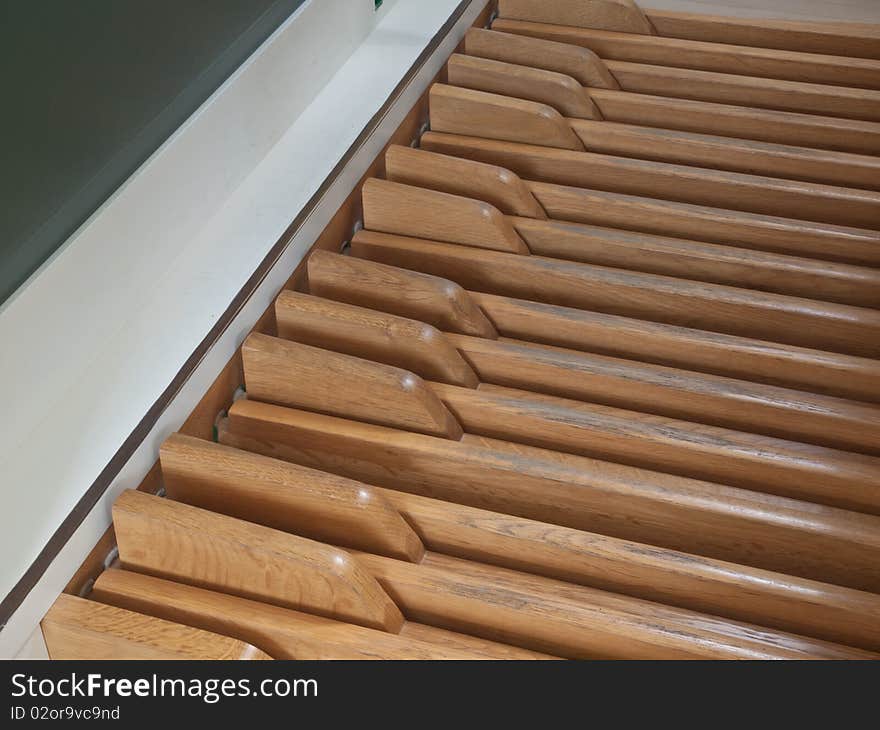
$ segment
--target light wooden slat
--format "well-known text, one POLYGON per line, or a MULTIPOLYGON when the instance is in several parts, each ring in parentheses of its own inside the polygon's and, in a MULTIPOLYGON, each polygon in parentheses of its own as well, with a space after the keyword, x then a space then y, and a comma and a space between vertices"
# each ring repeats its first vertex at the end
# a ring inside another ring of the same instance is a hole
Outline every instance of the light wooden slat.
POLYGON ((58 660, 264 660, 273 658, 248 643, 214 633, 61 593, 40 624, 50 659, 58 660))
POLYGON ((697 282, 534 256, 520 256, 361 230, 352 239, 352 252, 359 257, 449 278, 470 289, 559 305, 587 309, 702 329, 867 357, 877 357, 880 352, 880 311, 697 282))
POLYGON ((453 417, 419 377, 402 369, 257 333, 251 333, 242 346, 245 382, 249 397, 342 416, 357 418, 454 439, 461 438, 461 429, 453 417))
MULTIPOLYGON (((602 190, 782 217, 794 218, 848 226, 874 228, 880 227, 880 192, 835 186, 662 162, 599 154, 585 151, 579 153, 581 186, 602 190)), ((493 122, 477 132, 478 136, 491 137, 513 144, 523 135, 512 118, 497 114, 493 122)), ((458 116, 436 130, 443 132, 470 135, 475 131, 471 120, 458 116)), ((521 140, 536 146, 542 146, 541 136, 536 136, 529 140, 521 140)), ((502 248, 485 243, 483 247, 502 248)), ((571 121, 576 132, 576 120, 571 121)))
POLYGON ((880 647, 880 596, 868 593, 674 551, 496 513, 393 490, 383 492, 425 538, 432 551, 488 563, 747 622, 877 651, 880 647))
POLYGON ((493 30, 551 40, 563 44, 572 44, 589 50, 604 59, 709 71, 747 76, 872 89, 880 89, 880 61, 854 58, 847 53, 839 55, 818 54, 712 42, 666 38, 661 35, 648 36, 605 30, 511 20, 500 18, 493 23, 493 30))
POLYGON ((876 563, 880 556, 880 518, 819 505, 488 438, 467 436, 460 443, 241 399, 233 404, 219 434, 222 443, 362 480, 372 484, 564 526, 874 592, 880 589, 876 563))
POLYGON ((606 120, 631 124, 739 138, 860 154, 880 155, 880 124, 875 122, 740 106, 711 102, 602 89, 591 89, 588 93, 606 120))
POLYGON ((874 122, 880 121, 880 92, 868 89, 853 89, 835 86, 741 76, 704 71, 637 64, 624 61, 606 61, 606 65, 623 90, 641 94, 705 101, 874 122))
POLYGON ((619 86, 598 56, 588 49, 578 46, 533 38, 512 33, 505 33, 479 28, 470 28, 465 36, 464 51, 469 55, 554 71, 572 77, 585 86, 592 87, 618 89, 619 86))
POLYGON ((460 133, 479 135, 489 126, 493 126, 500 114, 504 119, 512 141, 529 141, 540 138, 548 146, 574 150, 583 150, 583 145, 566 120, 556 109, 547 105, 496 94, 490 94, 443 84, 433 84, 429 92, 430 118, 431 128, 440 131, 456 131, 460 133))
POLYGON ((500 17, 576 26, 599 27, 632 33, 650 34, 654 33, 653 27, 635 0, 543 0, 539 3, 532 0, 499 0, 498 11, 500 17))
MULTIPOLYGON (((880 363, 873 360, 600 313, 476 292, 465 292, 451 281, 437 278, 447 287, 461 292, 461 301, 478 311, 485 310, 508 337, 691 370, 869 402, 880 402, 880 363)), ((423 298, 409 295, 409 289, 396 284, 397 279, 405 280, 409 271, 350 257, 315 252, 312 256, 321 258, 321 265, 312 270, 325 295, 337 300, 348 297, 380 311, 396 312, 415 317, 436 315, 422 309, 423 298), (390 271, 386 286, 375 286, 374 268, 390 271)), ((447 331, 471 334, 457 320, 450 318, 447 331)), ((493 327, 490 337, 498 337, 493 327)))
MULTIPOLYGON (((300 660, 464 660, 499 658, 490 653, 439 645, 304 613, 123 570, 106 570, 98 577, 91 595, 97 601, 210 631, 216 631, 263 647, 277 659, 300 660)), ((519 658, 539 658, 524 650, 518 650, 519 658)))
POLYGON ((832 353, 606 314, 475 292, 472 296, 497 324, 503 335, 531 341, 731 377, 869 402, 880 402, 880 361, 832 353))
POLYGON ((526 99, 548 105, 567 117, 586 119, 601 119, 601 114, 579 82, 570 76, 542 69, 460 54, 452 54, 447 63, 447 74, 449 83, 457 87, 499 94, 520 99, 526 99))
POLYGON ((504 386, 700 423, 875 455, 880 454, 880 408, 857 402, 716 376, 513 340, 487 340, 459 335, 448 336, 474 367, 483 383, 504 386))
POLYGON ((440 331, 429 324, 296 292, 285 290, 280 293, 274 305, 279 336, 305 344, 384 363, 408 370, 430 379, 474 388, 478 381, 472 369, 440 331))
POLYGON ((530 575, 430 553, 419 566, 370 555, 358 554, 358 559, 395 592, 407 612, 418 620, 456 629, 467 630, 493 640, 502 640, 538 651, 544 651, 575 659, 667 659, 872 658, 876 655, 860 650, 741 624, 530 575))
POLYGON ((435 384, 435 391, 456 415, 466 432, 625 464, 846 509, 880 516, 880 458, 659 416, 485 384, 475 390, 435 384))
POLYGON ((445 330, 489 338, 498 337, 495 328, 467 293, 458 285, 446 279, 369 262, 360 262, 346 256, 318 250, 310 254, 307 264, 310 293, 340 301, 417 319, 445 330), (394 291, 394 302, 387 300, 388 291, 394 291), (375 307, 376 302, 383 302, 383 307, 375 307))
POLYGON ((391 181, 485 201, 504 213, 539 218, 547 218, 540 205, 518 176, 503 168, 445 155, 441 155, 398 145, 391 145, 385 153, 386 176, 391 181))
POLYGON ((701 281, 863 307, 880 307, 880 269, 838 263, 666 237, 562 221, 541 221, 514 217, 513 224, 534 254, 544 256, 701 281))
POLYGON ((406 235, 429 234, 443 240, 514 253, 528 253, 528 249, 502 213, 495 207, 482 201, 370 177, 362 187, 364 224, 374 230, 385 230, 406 235), (423 214, 426 209, 433 211, 437 217, 423 214))
POLYGON ((694 166, 707 166, 720 170, 870 190, 880 190, 880 157, 748 140, 603 121, 571 120, 572 128, 581 139, 587 151, 604 154, 694 166))
POLYGON ((176 433, 166 439, 159 451, 163 482, 169 498, 216 513, 231 516, 316 540, 413 561, 421 560, 424 549, 419 537, 383 497, 365 484, 304 467, 244 453, 218 444, 176 433))
POLYGON ((314 613, 396 633, 404 620, 396 605, 376 582, 344 551, 310 540, 134 490, 126 490, 113 505, 113 520, 123 567, 247 598, 314 613))
POLYGON ((652 9, 647 12, 650 21, 660 35, 678 38, 798 51, 803 52, 880 59, 880 29, 874 24, 793 21, 788 20, 730 17, 706 14, 698 14, 652 9))

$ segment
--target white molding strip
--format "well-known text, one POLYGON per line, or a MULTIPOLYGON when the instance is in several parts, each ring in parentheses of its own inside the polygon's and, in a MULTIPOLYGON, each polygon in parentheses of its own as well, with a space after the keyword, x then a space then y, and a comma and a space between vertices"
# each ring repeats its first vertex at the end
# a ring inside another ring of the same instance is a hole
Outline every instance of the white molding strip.
MULTIPOLYGON (((0 427, 0 496, 5 508, 0 514, 0 596, 12 587, 171 380, 233 298, 459 5, 458 0, 387 0, 376 19, 339 20, 352 9, 353 0, 324 0, 306 4, 161 148, 0 314, 0 373, 7 385, 11 411, 0 427), (322 61, 325 53, 338 62, 333 74, 322 61), (338 47, 330 36, 339 31, 347 37, 338 47), (338 58, 353 44, 346 61, 338 58)), ((162 439, 180 426, 407 113, 487 2, 473 0, 435 52, 425 61, 371 135, 355 153, 299 229, 265 279, 216 342, 0 633, 0 657, 14 656, 22 649, 43 614, 110 523, 110 505, 120 491, 137 485, 154 462, 162 439)))

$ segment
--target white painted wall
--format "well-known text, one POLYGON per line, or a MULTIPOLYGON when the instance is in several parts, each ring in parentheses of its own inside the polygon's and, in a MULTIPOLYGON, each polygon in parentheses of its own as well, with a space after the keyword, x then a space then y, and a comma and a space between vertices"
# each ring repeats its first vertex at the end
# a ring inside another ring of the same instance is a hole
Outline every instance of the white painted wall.
MULTIPOLYGON (((459 0, 387 0, 375 15, 372 0, 312 0, 297 11, 117 192, 0 311, 0 382, 6 383, 4 418, 0 419, 0 594, 5 596, 236 294, 457 6, 459 0)), ((266 289, 219 344, 138 453, 14 620, 0 634, 0 657, 15 655, 57 593, 109 522, 109 500, 122 489, 136 486, 154 459, 161 439, 179 426, 272 298, 266 289)), ((364 152, 335 189, 334 195, 294 241, 274 279, 281 285, 371 161, 364 152)), ((443 58, 437 57, 408 92, 408 105, 415 102, 458 38, 449 38, 443 58)), ((389 136, 407 110, 398 109, 382 128, 389 136)), ((468 15, 471 21, 486 1, 475 0, 468 15)), ((372 138, 373 155, 385 143, 372 138)))

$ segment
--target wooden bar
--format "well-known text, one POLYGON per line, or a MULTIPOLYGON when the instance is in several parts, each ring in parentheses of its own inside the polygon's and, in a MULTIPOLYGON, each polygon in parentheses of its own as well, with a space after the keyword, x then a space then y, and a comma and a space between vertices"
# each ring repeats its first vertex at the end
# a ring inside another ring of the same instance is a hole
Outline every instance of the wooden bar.
POLYGON ((814 504, 488 438, 467 436, 458 442, 244 400, 234 403, 220 433, 221 443, 332 472, 380 486, 545 522, 878 593, 880 582, 875 566, 880 556, 880 518, 814 504))
POLYGON ((273 658, 248 643, 214 633, 61 593, 40 623, 50 660, 264 660, 273 658))
POLYGON ((571 44, 591 51, 603 59, 708 71, 745 76, 870 89, 880 89, 880 61, 852 57, 848 51, 835 55, 802 52, 731 44, 663 37, 664 33, 649 36, 591 28, 583 28, 498 18, 493 23, 493 29, 509 35, 519 34, 538 39, 546 39, 562 44, 571 44))
POLYGON ((880 311, 697 282, 534 256, 522 256, 360 230, 352 240, 352 251, 358 257, 448 278, 458 282, 469 289, 564 306, 587 309, 695 328, 866 357, 877 357, 880 352, 880 311))
POLYGON ((246 390, 251 397, 277 403, 376 422, 454 439, 461 438, 461 429, 453 417, 419 377, 406 370, 257 333, 251 333, 242 347, 246 390))
POLYGON ((128 489, 114 502, 113 515, 122 567, 281 606, 314 613, 396 633, 404 620, 396 605, 376 582, 344 551, 310 540, 180 503, 128 489))
POLYGON ((672 201, 666 201, 624 193, 589 189, 589 183, 596 179, 590 156, 532 145, 448 134, 427 133, 421 143, 428 150, 503 166, 524 178, 551 218, 750 248, 760 249, 798 256, 880 267, 880 232, 876 231, 672 201))

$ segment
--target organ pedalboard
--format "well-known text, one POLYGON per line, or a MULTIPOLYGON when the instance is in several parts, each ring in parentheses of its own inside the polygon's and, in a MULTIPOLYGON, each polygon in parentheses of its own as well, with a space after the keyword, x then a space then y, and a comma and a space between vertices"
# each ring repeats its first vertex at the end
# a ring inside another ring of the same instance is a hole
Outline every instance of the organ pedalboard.
POLYGON ((880 36, 878 27, 760 21, 643 10, 629 0, 501 0, 491 27, 472 27, 428 93, 429 127, 413 147, 393 143, 358 192, 364 226, 348 239, 329 236, 313 249, 218 381, 224 402, 211 439, 185 428, 164 440, 152 478, 117 498, 102 556, 115 544, 119 558, 57 598, 41 625, 52 658, 419 659, 863 659, 880 657, 880 36))

